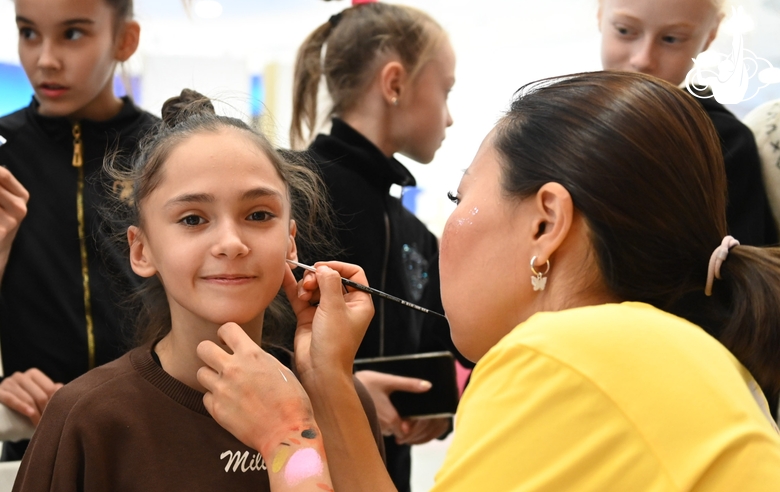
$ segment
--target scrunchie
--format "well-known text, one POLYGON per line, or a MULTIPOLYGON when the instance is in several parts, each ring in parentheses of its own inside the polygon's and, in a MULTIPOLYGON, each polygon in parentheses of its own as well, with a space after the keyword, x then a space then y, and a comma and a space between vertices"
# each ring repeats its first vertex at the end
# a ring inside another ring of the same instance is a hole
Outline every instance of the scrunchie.
POLYGON ((727 259, 730 249, 741 244, 731 236, 728 235, 723 238, 721 245, 714 250, 709 261, 707 281, 705 287, 705 296, 711 296, 713 283, 715 278, 720 279, 720 269, 723 262, 727 259))

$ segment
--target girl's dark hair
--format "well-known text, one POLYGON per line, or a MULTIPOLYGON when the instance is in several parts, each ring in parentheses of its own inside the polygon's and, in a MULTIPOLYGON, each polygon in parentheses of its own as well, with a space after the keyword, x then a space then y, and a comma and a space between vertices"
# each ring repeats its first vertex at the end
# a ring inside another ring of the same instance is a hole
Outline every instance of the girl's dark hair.
POLYGON ((293 96, 293 115, 289 139, 293 148, 304 147, 316 127, 318 90, 320 79, 323 74, 333 105, 328 115, 338 115, 350 109, 365 89, 379 66, 377 62, 384 55, 395 54, 413 79, 420 69, 433 55, 446 35, 441 27, 430 16, 419 10, 409 7, 378 2, 353 6, 332 17, 309 35, 299 49, 295 66, 293 96), (324 56, 321 50, 327 44, 324 56))
POLYGON ((697 323, 722 342, 742 362, 764 388, 775 395, 780 385, 780 248, 734 247, 721 268, 722 280, 715 281, 711 298, 703 294, 710 256, 726 234, 726 178, 719 139, 709 117, 691 96, 662 80, 636 73, 596 72, 545 80, 524 86, 517 93, 509 111, 498 124, 494 141, 502 162, 502 184, 507 196, 521 198, 534 194, 544 183, 557 182, 566 188, 588 224, 593 248, 605 287, 620 300, 645 302, 697 323))
POLYGON ((133 0, 105 0, 115 11, 117 15, 117 20, 128 20, 133 18, 134 13, 133 0))
MULTIPOLYGON (((130 166, 124 166, 120 158, 107 159, 103 169, 113 186, 110 195, 115 201, 108 213, 112 228, 116 233, 115 240, 129 257, 129 247, 126 237, 127 228, 134 224, 143 230, 142 209, 144 201, 163 179, 162 167, 176 147, 195 135, 206 132, 215 133, 227 128, 240 131, 266 155, 288 188, 291 205, 291 218, 297 222, 297 244, 305 244, 305 249, 298 248, 299 259, 304 262, 314 262, 332 247, 328 234, 331 226, 329 208, 323 186, 316 174, 303 162, 294 162, 295 155, 291 154, 283 158, 264 136, 239 119, 217 115, 210 100, 195 91, 184 89, 179 96, 168 99, 162 107, 162 122, 142 140, 130 166)), ((167 334, 171 326, 170 312, 164 289, 157 276, 146 279, 131 303, 138 313, 136 343, 141 344, 157 339, 167 334)), ((285 346, 296 320, 284 296, 281 292, 265 311, 263 342, 272 347, 285 346)))

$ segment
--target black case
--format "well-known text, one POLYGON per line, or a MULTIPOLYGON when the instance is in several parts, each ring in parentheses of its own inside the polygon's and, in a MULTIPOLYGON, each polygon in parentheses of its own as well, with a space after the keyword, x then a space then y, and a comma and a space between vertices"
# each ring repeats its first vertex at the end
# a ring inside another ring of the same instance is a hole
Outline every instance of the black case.
POLYGON ((354 361, 354 371, 369 370, 396 375, 423 379, 432 383, 431 389, 423 393, 413 393, 398 391, 391 394, 390 399, 402 418, 427 418, 446 417, 454 415, 458 404, 458 391, 455 364, 455 359, 451 353, 446 351, 428 353, 358 359, 354 361))

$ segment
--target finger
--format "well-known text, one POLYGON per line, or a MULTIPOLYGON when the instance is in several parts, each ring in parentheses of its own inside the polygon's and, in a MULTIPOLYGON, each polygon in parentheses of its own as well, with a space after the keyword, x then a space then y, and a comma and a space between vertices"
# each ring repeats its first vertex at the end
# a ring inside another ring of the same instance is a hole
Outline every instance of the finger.
POLYGON ((240 352, 257 349, 257 345, 241 327, 237 323, 229 322, 221 326, 218 330, 218 335, 223 342, 234 354, 240 352))
POLYGON ((431 382, 421 379, 381 373, 382 383, 386 389, 388 394, 394 391, 401 391, 415 393, 422 393, 428 391, 432 386, 431 382))
POLYGON ((25 372, 27 373, 35 384, 39 387, 50 397, 59 388, 58 383, 54 383, 51 379, 37 368, 32 368, 25 372))
POLYGON ((209 367, 219 373, 229 361, 230 356, 227 352, 212 341, 208 340, 201 341, 196 348, 196 353, 201 360, 209 367))
POLYGON ((335 270, 340 276, 364 285, 368 285, 368 281, 364 271, 360 266, 354 264, 335 261, 330 261, 326 262, 318 262, 313 266, 317 267, 323 265, 335 270))
POLYGON ((334 270, 327 266, 322 264, 318 264, 316 275, 320 293, 319 305, 328 311, 342 308, 345 304, 344 295, 342 289, 341 276, 338 271, 334 270))
POLYGON ((285 275, 283 281, 283 287, 294 312, 298 318, 305 310, 311 307, 308 302, 308 299, 301 299, 299 286, 300 284, 295 278, 290 269, 285 272, 285 275))
POLYGON ((0 166, 0 187, 5 189, 15 196, 22 198, 26 202, 29 198, 29 192, 24 187, 7 168, 0 166))
POLYGON ((42 413, 49 399, 49 394, 44 391, 30 376, 26 376, 18 379, 18 381, 20 386, 23 391, 30 395, 34 402, 38 411, 42 413))
POLYGON ((219 373, 218 373, 210 367, 206 366, 201 366, 198 370, 196 374, 196 378, 199 383, 210 392, 214 391, 220 379, 219 373))
POLYGON ((37 413, 37 409, 32 405, 24 401, 11 392, 4 391, 0 391, 0 404, 4 405, 9 408, 31 419, 37 413))

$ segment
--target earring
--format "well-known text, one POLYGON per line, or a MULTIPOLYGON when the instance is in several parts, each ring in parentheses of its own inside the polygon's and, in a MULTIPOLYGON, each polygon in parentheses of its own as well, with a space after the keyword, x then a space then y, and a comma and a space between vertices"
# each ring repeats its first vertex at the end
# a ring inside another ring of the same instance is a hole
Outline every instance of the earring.
POLYGON ((391 100, 392 105, 397 107, 398 105, 398 98, 394 96, 391 100))
POLYGON ((535 264, 537 257, 535 256, 531 259, 530 266, 531 270, 533 274, 531 281, 534 291, 541 291, 545 289, 547 281, 546 275, 549 273, 550 267, 550 262, 551 261, 547 260, 546 265, 546 270, 543 272, 538 272, 535 268, 535 264))

